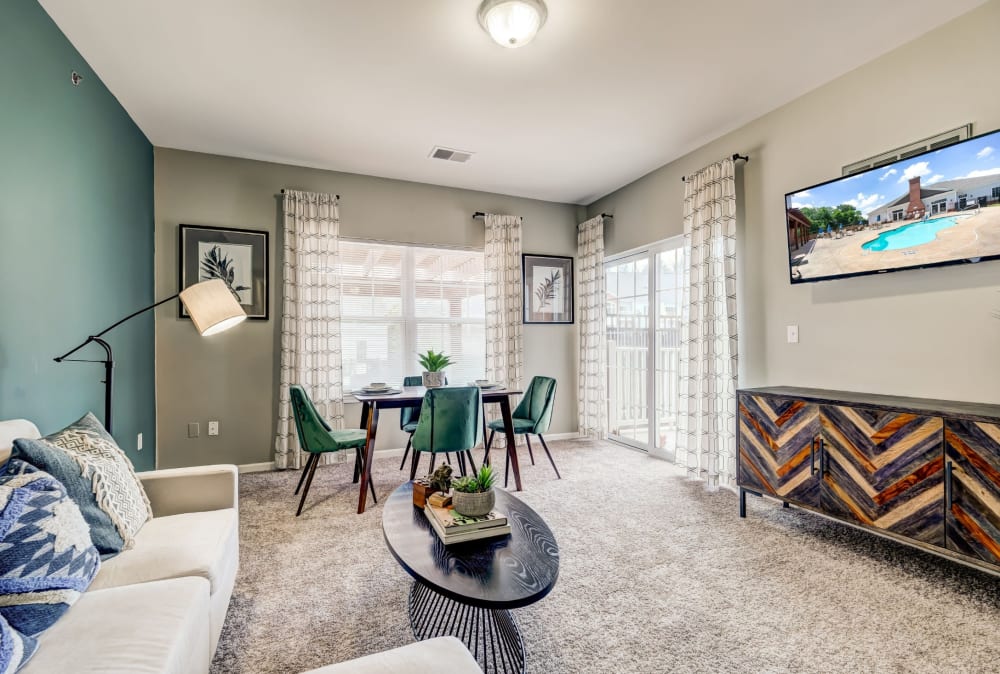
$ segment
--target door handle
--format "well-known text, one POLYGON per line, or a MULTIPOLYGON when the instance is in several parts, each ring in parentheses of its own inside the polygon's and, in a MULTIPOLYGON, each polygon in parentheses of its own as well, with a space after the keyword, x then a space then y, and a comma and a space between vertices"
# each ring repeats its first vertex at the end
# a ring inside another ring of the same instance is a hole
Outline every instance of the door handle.
POLYGON ((825 451, 825 445, 824 440, 821 436, 818 441, 819 442, 820 464, 820 479, 824 479, 827 467, 827 462, 828 460, 825 451))
POLYGON ((945 468, 945 495, 946 515, 951 512, 953 495, 952 492, 952 479, 953 465, 951 461, 946 461, 945 468))
POLYGON ((818 438, 814 438, 811 443, 810 450, 810 476, 815 475, 816 471, 815 462, 815 454, 818 438))

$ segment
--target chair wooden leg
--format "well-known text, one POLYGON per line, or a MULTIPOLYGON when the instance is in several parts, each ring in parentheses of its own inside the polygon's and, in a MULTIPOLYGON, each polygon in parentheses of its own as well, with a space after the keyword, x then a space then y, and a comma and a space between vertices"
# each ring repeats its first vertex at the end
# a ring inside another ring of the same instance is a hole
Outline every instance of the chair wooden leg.
MULTIPOLYGON (((430 452, 430 465, 428 474, 433 474, 436 457, 436 455, 434 452, 430 452)), ((447 456, 446 459, 447 461, 447 456)))
POLYGON ((308 472, 313 459, 318 455, 310 453, 306 463, 303 468, 301 476, 296 489, 293 495, 298 495, 301 488, 308 472))
POLYGON ((359 448, 357 448, 354 466, 354 474, 352 482, 354 484, 358 483, 361 475, 362 465, 362 450, 359 448))
POLYGON ((416 472, 418 465, 421 452, 417 451, 414 447, 412 454, 412 458, 410 474, 410 479, 411 481, 415 479, 416 472))
POLYGON ((483 465, 490 465, 490 454, 492 443, 495 433, 495 431, 491 431, 488 438, 485 443, 485 449, 483 461, 483 465))
POLYGON ((530 460, 532 465, 535 465, 535 460, 534 460, 532 447, 530 441, 529 434, 526 433, 524 436, 526 440, 527 446, 529 453, 530 460))
POLYGON ((312 463, 308 477, 305 483, 301 499, 296 514, 296 518, 300 515, 315 473, 319 458, 319 454, 314 454, 312 457, 312 463))
POLYGON ((467 475, 465 459, 463 452, 457 452, 457 456, 459 467, 460 473, 463 477, 467 475))
POLYGON ((561 479, 561 476, 557 468, 552 456, 542 435, 539 433, 538 437, 542 444, 544 449, 555 472, 557 476, 557 479, 561 479))
POLYGON ((471 450, 466 452, 468 462, 469 462, 473 475, 476 475, 478 471, 475 464, 471 450))
POLYGON ((399 470, 402 470, 406 462, 407 457, 410 451, 412 442, 412 433, 408 438, 407 444, 401 462, 399 470))

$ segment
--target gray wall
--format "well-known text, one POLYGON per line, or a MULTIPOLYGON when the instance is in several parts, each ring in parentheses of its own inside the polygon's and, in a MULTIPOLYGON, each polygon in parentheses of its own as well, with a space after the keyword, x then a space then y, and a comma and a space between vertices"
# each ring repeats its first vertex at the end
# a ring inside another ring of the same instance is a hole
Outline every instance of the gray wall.
POLYGON ((591 204, 587 213, 610 212, 616 216, 607 231, 607 251, 614 253, 681 233, 682 176, 736 151, 752 156, 744 171, 745 208, 741 278, 741 335, 742 383, 746 385, 794 385, 1000 403, 1000 322, 990 315, 1000 307, 1000 261, 964 267, 912 271, 796 286, 788 282, 783 194, 838 176, 842 165, 972 121, 976 134, 1000 128, 1000 95, 995 88, 996 65, 1000 60, 1000 3, 996 0, 842 77, 591 204), (800 325, 800 344, 786 344, 785 326, 800 325))
MULTIPOLYGON (((152 303, 153 275, 149 263, 153 255, 153 147, 113 96, 35 0, 0 1, 0 307, 4 315, 0 333, 0 419, 23 417, 33 420, 44 433, 56 431, 92 410, 102 419, 104 406, 103 367, 92 363, 56 363, 51 360, 127 314, 152 303), (85 77, 79 86, 72 86, 69 75, 75 70, 85 77)), ((153 317, 147 313, 107 334, 117 361, 114 403, 114 436, 139 470, 153 468, 155 447, 153 317), (144 451, 137 451, 137 433, 143 433, 144 451)), ((89 359, 103 357, 101 349, 92 344, 73 357, 89 359)))
MULTIPOLYGON (((268 230, 271 234, 271 320, 247 322, 235 329, 210 338, 200 338, 187 321, 178 319, 175 307, 159 309, 156 318, 158 466, 169 467, 225 462, 243 464, 272 460, 279 340, 281 271, 278 199, 280 188, 291 188, 340 194, 341 235, 387 241, 483 247, 483 221, 470 218, 475 210, 524 216, 523 252, 576 255, 575 223, 582 212, 578 207, 465 190, 233 158, 155 148, 156 295, 177 291, 177 228, 180 223, 268 230), (202 437, 187 439, 187 423, 195 421, 202 424, 202 437), (220 421, 220 436, 208 438, 205 434, 208 419, 220 421)), ((524 328, 526 379, 535 374, 553 375, 560 383, 551 433, 576 431, 576 326, 530 326, 524 328)), ((405 444, 394 413, 383 416, 380 430, 398 429, 378 434, 379 449, 401 447, 405 444)), ((359 404, 348 405, 347 424, 358 425, 360 414, 359 404)))

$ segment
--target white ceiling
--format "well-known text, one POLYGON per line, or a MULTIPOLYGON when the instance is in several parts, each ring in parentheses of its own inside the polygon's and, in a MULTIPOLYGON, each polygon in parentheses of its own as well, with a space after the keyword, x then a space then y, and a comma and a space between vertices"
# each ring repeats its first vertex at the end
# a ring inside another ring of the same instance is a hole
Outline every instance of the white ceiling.
POLYGON ((417 181, 583 205, 982 3, 977 0, 548 0, 549 20, 533 43, 513 51, 496 46, 476 23, 477 0, 160 0, 39 0, 155 145, 417 181), (466 165, 427 158, 432 145, 476 152, 466 165))

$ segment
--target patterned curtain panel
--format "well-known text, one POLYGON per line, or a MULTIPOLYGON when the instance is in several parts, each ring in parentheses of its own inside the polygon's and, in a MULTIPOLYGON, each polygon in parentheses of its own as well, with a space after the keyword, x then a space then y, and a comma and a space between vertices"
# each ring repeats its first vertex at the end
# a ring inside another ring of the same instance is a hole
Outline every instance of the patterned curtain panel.
POLYGON ((578 281, 577 303, 580 328, 580 349, 578 383, 578 432, 585 436, 600 439, 607 435, 607 354, 606 327, 606 286, 605 282, 603 216, 598 216, 578 225, 577 277, 578 281))
POLYGON ((735 253, 735 216, 736 210, 734 161, 728 159, 705 168, 685 181, 684 232, 689 265, 685 275, 684 302, 686 313, 683 323, 681 340, 678 424, 676 462, 687 468, 690 476, 706 480, 710 488, 735 486, 736 454, 737 319, 735 253))
MULTIPOLYGON (((336 196, 289 190, 284 193, 284 239, 283 292, 278 424, 275 446, 275 467, 279 469, 297 469, 304 465, 305 454, 299 449, 289 393, 289 385, 299 384, 304 387, 319 412, 331 427, 343 428, 343 409, 340 312, 341 292, 339 262, 339 216, 336 196)), ((320 463, 330 463, 330 455, 324 455, 320 463)))
MULTIPOLYGON (((521 232, 522 218, 517 216, 485 214, 486 314, 486 378, 503 383, 509 388, 521 387, 522 383, 523 349, 522 337, 523 317, 522 310, 521 249, 521 232)), ((498 435, 494 447, 505 447, 504 439, 498 435)))

